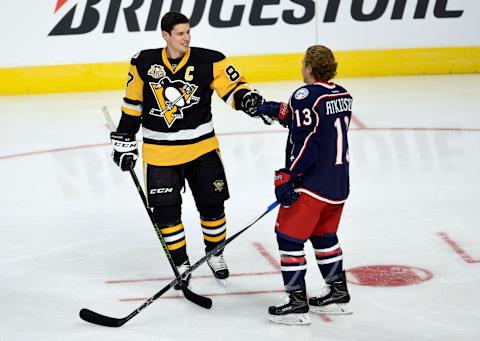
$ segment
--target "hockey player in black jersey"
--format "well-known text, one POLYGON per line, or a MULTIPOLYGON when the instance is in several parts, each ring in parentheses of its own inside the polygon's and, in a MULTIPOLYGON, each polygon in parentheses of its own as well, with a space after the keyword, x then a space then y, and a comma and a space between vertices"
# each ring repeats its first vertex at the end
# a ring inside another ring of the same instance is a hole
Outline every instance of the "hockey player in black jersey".
POLYGON ((334 314, 348 314, 352 312, 348 305, 350 297, 343 267, 343 257, 337 236, 337 232, 343 208, 349 193, 349 162, 347 133, 351 117, 352 98, 346 89, 330 81, 336 74, 337 64, 331 51, 324 46, 316 45, 308 48, 302 61, 302 75, 306 84, 295 91, 291 97, 289 103, 267 102, 259 105, 259 113, 270 115, 289 129, 289 134, 286 151, 286 161, 283 168, 275 172, 275 194, 281 205, 275 227, 280 254, 281 268, 287 298, 281 305, 269 307, 269 319, 274 322, 288 324, 310 324, 309 310, 321 313, 334 314), (326 284, 322 293, 307 300, 306 286, 304 279, 307 267, 304 245, 309 239, 312 243, 317 263, 326 284))
MULTIPOLYGON (((170 12, 162 16, 161 29, 167 47, 140 51, 131 59, 125 96, 123 100, 121 119, 117 131, 111 134, 114 161, 124 170, 135 164, 138 154, 135 136, 142 125, 144 172, 148 201, 180 275, 189 268, 190 264, 187 253, 184 229, 181 219, 182 190, 187 180, 199 212, 206 253, 226 239, 226 220, 223 202, 229 198, 228 186, 212 121, 211 102, 213 91, 236 110, 241 110, 253 117, 261 117, 265 123, 270 124, 272 118, 257 114, 257 105, 264 100, 234 65, 220 52, 190 46, 190 22, 183 14, 170 12)), ((224 284, 229 275, 229 271, 221 251, 207 261, 216 278, 224 284)))

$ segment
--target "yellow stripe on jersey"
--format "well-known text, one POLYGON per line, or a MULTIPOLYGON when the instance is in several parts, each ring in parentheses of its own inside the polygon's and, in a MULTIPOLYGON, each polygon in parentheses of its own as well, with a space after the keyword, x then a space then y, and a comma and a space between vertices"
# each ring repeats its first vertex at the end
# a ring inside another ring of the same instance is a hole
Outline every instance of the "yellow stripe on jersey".
MULTIPOLYGON (((214 78, 210 86, 210 87, 216 91, 220 98, 222 98, 228 93, 237 87, 239 82, 246 83, 247 81, 245 77, 236 69, 230 61, 227 58, 213 64, 213 76, 214 78)), ((251 89, 250 87, 246 85, 247 88, 251 89)))
POLYGON ((207 227, 217 227, 225 223, 226 221, 226 217, 224 217, 221 219, 213 221, 209 221, 201 220, 201 225, 207 227))
POLYGON ((133 116, 141 116, 141 111, 135 109, 124 107, 126 106, 121 106, 121 109, 123 113, 133 116))
POLYGON ((182 230, 184 226, 183 225, 181 222, 180 224, 170 227, 165 228, 161 228, 160 230, 162 234, 168 234, 176 232, 182 230))
POLYGON ((215 237, 211 237, 205 234, 203 234, 203 238, 207 241, 212 242, 218 242, 224 240, 226 236, 226 231, 219 236, 215 237))
POLYGON ((126 93, 125 97, 131 100, 143 102, 143 87, 144 83, 138 73, 137 66, 130 64, 129 69, 129 78, 127 81, 126 93))
POLYGON ((250 86, 251 85, 247 83, 245 84, 239 85, 231 95, 226 99, 226 103, 232 107, 234 109, 236 108, 235 103, 234 95, 238 90, 243 89, 249 90, 249 91, 254 89, 250 86))
POLYGON ((173 244, 167 246, 168 250, 170 250, 170 251, 178 249, 186 245, 186 241, 184 238, 183 240, 177 243, 173 244))
POLYGON ((211 151, 219 148, 219 143, 217 137, 213 135, 213 137, 192 144, 182 145, 159 145, 144 143, 142 148, 143 162, 157 166, 168 166, 181 164, 189 162, 211 151))

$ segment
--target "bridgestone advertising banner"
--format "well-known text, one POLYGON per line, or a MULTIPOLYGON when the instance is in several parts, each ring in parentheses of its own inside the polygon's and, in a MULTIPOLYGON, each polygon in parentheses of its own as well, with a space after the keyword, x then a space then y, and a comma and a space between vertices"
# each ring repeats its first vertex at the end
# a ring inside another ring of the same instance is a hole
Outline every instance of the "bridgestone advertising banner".
POLYGON ((180 11, 190 17, 192 26, 192 46, 199 46, 218 50, 228 55, 240 56, 245 55, 278 54, 301 52, 311 44, 318 43, 326 45, 335 50, 395 49, 400 48, 472 46, 480 46, 480 1, 473 0, 230 0, 45 0, 4 1, 0 5, 0 24, 2 53, 0 57, 0 67, 94 63, 128 61, 138 50, 163 46, 159 19, 168 11, 180 11))

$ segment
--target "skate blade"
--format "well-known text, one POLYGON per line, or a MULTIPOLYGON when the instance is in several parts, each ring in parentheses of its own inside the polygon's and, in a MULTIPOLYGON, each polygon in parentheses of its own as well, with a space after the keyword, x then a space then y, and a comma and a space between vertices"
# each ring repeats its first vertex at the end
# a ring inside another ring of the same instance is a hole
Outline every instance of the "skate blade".
POLYGON ((316 306, 310 305, 310 311, 311 311, 315 313, 331 315, 348 315, 353 313, 353 311, 348 304, 338 304, 334 303, 326 306, 316 306))
POLYGON ((277 315, 269 315, 268 319, 273 323, 291 325, 309 325, 311 322, 308 313, 301 313, 303 314, 299 314, 277 315))
POLYGON ((227 279, 221 279, 215 278, 216 280, 221 286, 226 287, 227 285, 227 279))

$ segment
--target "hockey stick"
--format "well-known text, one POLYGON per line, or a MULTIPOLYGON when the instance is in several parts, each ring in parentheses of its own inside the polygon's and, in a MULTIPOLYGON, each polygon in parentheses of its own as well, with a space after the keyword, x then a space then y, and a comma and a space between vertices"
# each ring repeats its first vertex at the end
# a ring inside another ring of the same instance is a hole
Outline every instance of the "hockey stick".
MULTIPOLYGON (((180 275, 175 265, 170 252, 162 235, 152 211, 148 206, 147 199, 134 170, 132 165, 129 170, 129 172, 135 184, 137 190, 142 200, 145 210, 146 210, 157 235, 161 243, 170 265, 178 282, 181 289, 186 299, 206 309, 210 309, 212 305, 212 301, 211 299, 197 294, 188 289, 184 282, 180 281, 180 280, 188 277, 185 275, 180 275)), ((111 131, 116 131, 115 123, 113 122, 106 107, 102 107, 102 111, 109 127, 111 131)))
MULTIPOLYGON (((177 277, 128 315, 122 318, 116 318, 103 315, 87 309, 82 309, 80 312, 80 317, 85 321, 95 324, 110 327, 120 327, 122 326, 148 306, 160 297, 172 287, 180 281, 177 277)), ((277 206, 279 205, 279 201, 275 201, 260 215, 251 223, 218 245, 195 263, 183 275, 188 276, 193 271, 207 261, 212 256, 222 250, 231 242, 252 226, 266 215, 277 206)))

